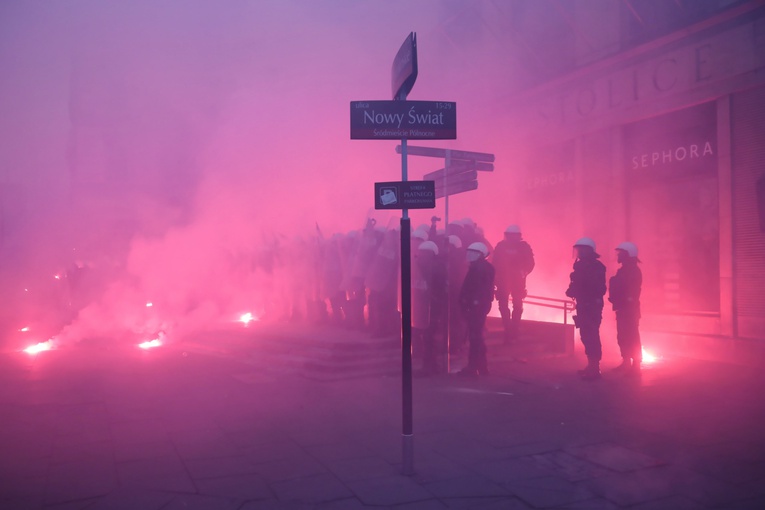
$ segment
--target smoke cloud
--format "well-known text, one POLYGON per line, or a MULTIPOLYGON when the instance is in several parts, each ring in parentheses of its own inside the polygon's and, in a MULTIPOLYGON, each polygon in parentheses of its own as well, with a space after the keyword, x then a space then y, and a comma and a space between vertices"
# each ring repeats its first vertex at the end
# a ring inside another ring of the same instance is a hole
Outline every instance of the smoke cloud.
MULTIPOLYGON (((510 52, 506 28, 523 23, 523 13, 515 7, 468 1, 315 2, 302 0, 248 2, 75 0, 61 3, 7 2, 0 6, 0 137, 3 278, 9 301, 19 305, 3 312, 6 329, 27 321, 45 322, 61 339, 107 336, 121 330, 148 336, 164 330, 188 331, 251 311, 265 314, 276 287, 289 289, 292 275, 274 274, 266 260, 279 250, 293 250, 290 260, 304 262, 317 239, 362 228, 370 216, 381 225, 396 224, 396 215, 373 211, 373 182, 400 179, 401 161, 393 141, 350 141, 349 101, 389 99, 391 59, 411 30, 418 34, 419 79, 408 99, 455 101, 458 105, 458 140, 422 144, 497 154, 496 171, 479 175, 479 190, 451 198, 449 218, 472 217, 494 244, 507 224, 522 222, 532 245, 546 238, 544 230, 534 231, 532 218, 520 215, 517 165, 509 128, 495 112, 502 100, 527 79, 530 68, 510 52)), ((409 157, 410 180, 441 167, 444 161, 409 157)), ((543 258, 568 261, 568 248, 534 246, 543 258)), ((413 226, 428 222, 432 211, 412 211, 413 226)), ((563 280, 541 290, 548 293, 566 288, 563 280)))

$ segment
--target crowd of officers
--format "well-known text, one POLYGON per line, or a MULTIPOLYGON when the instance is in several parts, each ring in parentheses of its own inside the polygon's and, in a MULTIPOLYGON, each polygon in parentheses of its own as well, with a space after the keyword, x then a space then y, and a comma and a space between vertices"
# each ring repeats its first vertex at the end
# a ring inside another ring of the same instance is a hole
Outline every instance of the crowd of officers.
MULTIPOLYGON (((439 228, 440 219, 434 216, 430 225, 421 225, 411 232, 412 344, 422 362, 420 372, 425 375, 443 373, 447 341, 452 354, 467 349, 467 364, 458 374, 469 376, 489 375, 484 337, 485 322, 493 302, 497 298, 506 344, 517 340, 523 309, 523 300, 527 296, 526 279, 535 267, 533 251, 516 224, 508 226, 503 237, 493 249, 480 227, 468 218, 451 222, 444 228, 439 228)), ((302 297, 318 320, 356 330, 365 330, 374 337, 399 335, 401 323, 399 308, 400 264, 400 232, 398 227, 384 228, 370 218, 362 230, 319 239, 309 271, 317 276, 313 279, 298 278, 297 282, 313 281, 312 289, 303 289, 302 297)), ((636 245, 627 241, 616 247, 619 269, 606 285, 606 270, 591 238, 581 238, 574 244, 575 260, 566 295, 575 301, 576 313, 575 319, 589 364, 579 372, 583 380, 599 380, 602 351, 599 331, 606 294, 616 314, 617 337, 623 361, 616 370, 632 375, 639 374, 642 351, 639 332, 641 275, 636 245)), ((303 300, 294 295, 289 314, 297 314, 296 302, 303 300)))

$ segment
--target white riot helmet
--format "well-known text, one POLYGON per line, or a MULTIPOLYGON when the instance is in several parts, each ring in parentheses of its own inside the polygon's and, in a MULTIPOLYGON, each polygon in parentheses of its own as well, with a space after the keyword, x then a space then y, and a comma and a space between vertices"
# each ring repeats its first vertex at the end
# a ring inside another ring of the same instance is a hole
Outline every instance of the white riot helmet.
POLYGON ((453 247, 458 249, 462 247, 462 242, 460 238, 458 236, 454 235, 449 235, 447 239, 448 239, 449 244, 453 247))
POLYGON ((467 250, 472 251, 479 252, 484 258, 489 256, 489 252, 488 248, 484 243, 478 242, 474 242, 468 246, 467 250))
POLYGON ((592 239, 588 237, 584 237, 579 239, 574 243, 574 247, 586 246, 591 248, 594 251, 596 251, 596 245, 593 239, 592 239))
POLYGON ((638 249, 635 244, 631 242, 626 241, 619 244, 616 248, 616 250, 622 250, 626 252, 630 257, 636 258, 638 255, 638 249))
POLYGON ((417 248, 420 250, 426 251, 430 251, 437 255, 439 254, 439 250, 437 245, 433 242, 431 241, 425 241, 417 248))
POLYGON ((505 229, 505 233, 517 234, 521 234, 521 231, 519 226, 514 224, 509 226, 505 229))
POLYGON ((417 229, 419 230, 412 231, 411 237, 420 239, 424 241, 428 241, 428 235, 426 231, 417 229))
POLYGON ((458 220, 460 224, 466 227, 473 229, 475 229, 476 225, 476 224, 471 218, 467 217, 458 220))

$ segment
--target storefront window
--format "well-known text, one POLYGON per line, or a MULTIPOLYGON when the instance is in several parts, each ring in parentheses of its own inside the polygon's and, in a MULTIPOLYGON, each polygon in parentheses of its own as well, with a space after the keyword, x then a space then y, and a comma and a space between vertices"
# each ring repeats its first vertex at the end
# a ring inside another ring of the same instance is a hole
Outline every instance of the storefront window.
POLYGON ((719 228, 715 105, 710 103, 625 126, 623 131, 628 189, 628 237, 639 245, 643 264, 644 285, 642 302, 644 311, 651 313, 719 313, 719 228))

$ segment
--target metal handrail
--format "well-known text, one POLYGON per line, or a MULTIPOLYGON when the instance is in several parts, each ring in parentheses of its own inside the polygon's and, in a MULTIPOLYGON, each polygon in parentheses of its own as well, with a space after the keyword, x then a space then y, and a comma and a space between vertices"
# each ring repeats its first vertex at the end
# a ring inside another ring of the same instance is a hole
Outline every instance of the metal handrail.
POLYGON ((565 325, 569 324, 567 320, 569 312, 575 311, 575 305, 573 301, 569 299, 569 300, 539 296, 528 295, 523 300, 524 304, 539 306, 550 308, 559 309, 563 311, 563 324, 565 325), (544 301, 548 301, 551 303, 527 301, 529 299, 544 301))

